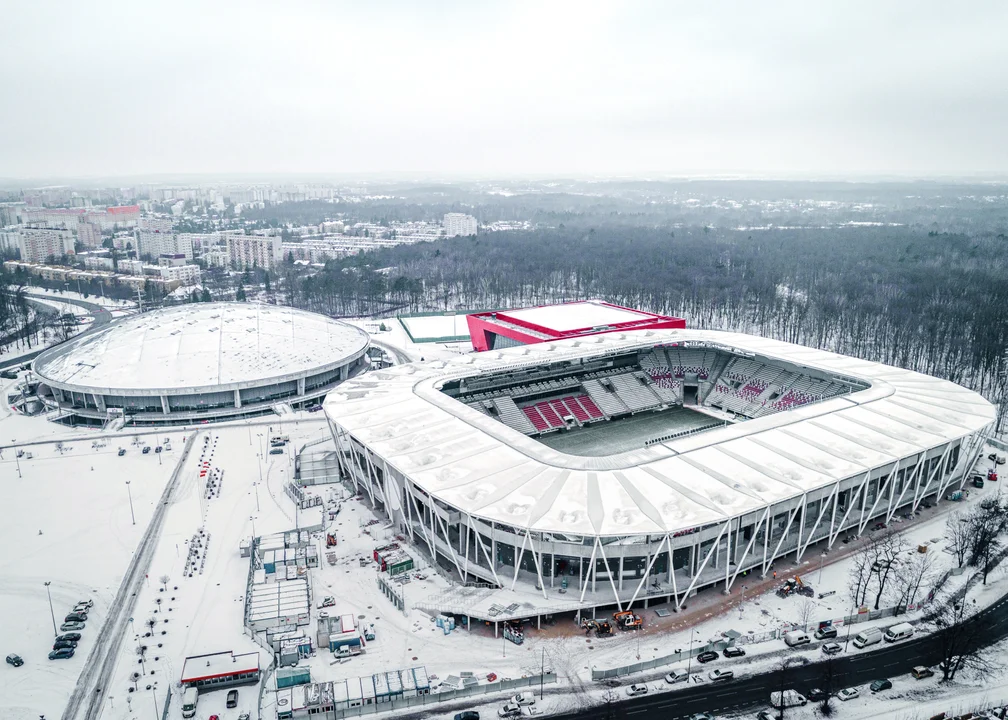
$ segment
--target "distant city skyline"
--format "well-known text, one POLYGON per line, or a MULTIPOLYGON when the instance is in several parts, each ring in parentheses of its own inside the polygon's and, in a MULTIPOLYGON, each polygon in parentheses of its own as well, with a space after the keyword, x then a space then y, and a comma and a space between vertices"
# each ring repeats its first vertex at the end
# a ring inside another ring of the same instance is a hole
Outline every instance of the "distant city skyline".
POLYGON ((1008 6, 1001 3, 882 5, 860 2, 828 7, 789 2, 687 6, 661 4, 394 2, 380 7, 305 1, 297 4, 217 2, 209 4, 180 0, 169 7, 121 0, 102 0, 87 6, 61 2, 10 5, 5 9, 5 41, 0 48, 0 86, 5 87, 5 112, 0 114, 0 177, 5 181, 119 178, 154 181, 158 178, 301 177, 451 179, 547 177, 703 177, 876 179, 880 178, 1008 178, 1008 45, 1003 42, 1008 6))

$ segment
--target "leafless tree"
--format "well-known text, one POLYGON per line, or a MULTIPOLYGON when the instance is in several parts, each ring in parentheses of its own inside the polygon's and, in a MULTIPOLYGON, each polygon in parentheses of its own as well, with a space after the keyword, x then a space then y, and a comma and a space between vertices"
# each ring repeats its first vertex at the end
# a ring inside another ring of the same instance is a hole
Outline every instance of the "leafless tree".
POLYGON ((968 609, 969 604, 965 596, 960 600, 953 600, 946 604, 935 617, 936 630, 934 636, 938 644, 941 655, 942 682, 951 682, 961 670, 968 670, 982 677, 988 674, 994 669, 990 658, 984 655, 982 647, 985 631, 982 623, 978 621, 974 612, 968 609))
POLYGON ((809 625, 813 621, 818 606, 815 601, 808 597, 801 597, 797 610, 798 621, 803 630, 807 630, 809 625))
POLYGON ((165 590, 167 585, 170 580, 170 577, 166 574, 159 576, 159 581, 162 585, 165 590))
POLYGON ((832 655, 828 655, 824 663, 822 663, 822 673, 820 678, 821 688, 824 692, 824 697, 820 705, 821 714, 825 717, 832 716, 833 708, 831 702, 835 688, 836 682, 836 674, 834 664, 834 659, 832 655))
POLYGON ((851 559, 851 567, 849 573, 849 582, 848 587, 851 601, 856 608, 864 604, 872 575, 871 571, 872 563, 871 554, 867 545, 856 552, 851 559))
POLYGON ((990 568, 991 560, 1000 548, 1000 542, 999 538, 1008 523, 1008 514, 1003 506, 996 500, 991 500, 975 508, 968 516, 964 524, 967 528, 970 542, 969 551, 969 565, 981 568, 983 576, 983 583, 986 584, 988 572, 990 568))
POLYGON ((956 510, 949 515, 946 521, 946 539, 949 547, 957 562, 957 567, 962 568, 965 564, 971 543, 970 533, 965 514, 961 510, 956 510))
POLYGON ((777 716, 778 720, 784 720, 785 709, 784 696, 789 680, 791 668, 807 665, 809 661, 805 657, 794 655, 785 655, 779 662, 777 666, 778 682, 778 689, 781 701, 777 716))
POLYGON ((897 613, 916 603, 921 587, 932 578, 935 559, 934 553, 929 551, 924 553, 916 553, 904 563, 895 579, 894 585, 895 589, 897 613))
POLYGON ((882 597, 890 579, 898 574, 899 556, 907 550, 907 544, 902 536, 891 530, 886 530, 871 541, 868 546, 872 559, 871 571, 875 577, 877 588, 874 605, 874 609, 879 609, 882 597))

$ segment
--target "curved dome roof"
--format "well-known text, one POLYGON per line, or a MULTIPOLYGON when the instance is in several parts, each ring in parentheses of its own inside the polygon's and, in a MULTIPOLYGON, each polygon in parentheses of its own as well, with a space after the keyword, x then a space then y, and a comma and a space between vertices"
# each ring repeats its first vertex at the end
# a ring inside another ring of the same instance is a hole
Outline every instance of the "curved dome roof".
POLYGON ((220 390, 288 380, 340 366, 368 346, 368 334, 359 328, 319 315, 288 307, 250 303, 197 303, 161 309, 122 319, 42 353, 33 363, 33 370, 42 380, 68 389, 133 392, 166 392, 220 390))

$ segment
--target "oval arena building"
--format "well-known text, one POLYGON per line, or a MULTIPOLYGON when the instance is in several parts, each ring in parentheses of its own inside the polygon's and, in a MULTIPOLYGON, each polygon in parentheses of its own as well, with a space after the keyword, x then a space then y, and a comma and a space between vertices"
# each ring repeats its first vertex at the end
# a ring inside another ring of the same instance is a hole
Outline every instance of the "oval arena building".
POLYGON ((503 349, 369 372, 334 389, 324 403, 343 476, 418 550, 458 583, 431 609, 492 621, 608 606, 620 608, 659 602, 679 607, 699 588, 717 586, 729 591, 747 573, 767 574, 774 563, 791 573, 848 538, 898 520, 935 513, 954 489, 963 487, 995 419, 995 408, 978 394, 950 382, 882 364, 755 336, 704 330, 675 329, 614 333, 503 349), (510 591, 507 602, 486 587, 510 591))
POLYGON ((145 425, 179 424, 257 415, 273 411, 279 405, 302 407, 316 404, 338 384, 368 367, 369 336, 362 329, 326 317, 288 307, 251 303, 197 303, 161 309, 117 320, 98 330, 80 336, 40 354, 31 366, 40 384, 39 396, 48 406, 58 408, 65 421, 101 423, 120 417, 125 424, 145 425))

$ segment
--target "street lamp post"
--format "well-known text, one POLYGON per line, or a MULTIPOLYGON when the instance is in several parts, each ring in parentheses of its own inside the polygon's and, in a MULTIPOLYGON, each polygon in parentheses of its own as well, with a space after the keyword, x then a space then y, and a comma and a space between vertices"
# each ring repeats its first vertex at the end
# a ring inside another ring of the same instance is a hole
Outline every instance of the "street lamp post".
POLYGON ((130 508, 131 512, 132 523, 135 527, 135 517, 134 510, 132 504, 130 485, 130 480, 125 481, 127 488, 130 508))
POLYGON ((253 481, 253 486, 255 491, 257 511, 258 513, 260 510, 260 506, 258 492, 258 483, 254 482, 253 481))
POLYGON ((691 667, 692 653, 692 649, 694 640, 694 636, 696 631, 695 629, 691 629, 690 639, 690 643, 688 655, 687 677, 686 682, 689 683, 689 678, 691 667))
POLYGON ((45 581, 44 584, 46 588, 49 602, 54 632, 54 637, 59 635, 58 634, 57 626, 56 626, 54 613, 52 604, 50 588, 51 581, 45 581))
POLYGON ((821 579, 824 562, 826 556, 825 552, 821 553, 821 558, 819 572, 817 582, 817 584, 821 584, 821 579))

